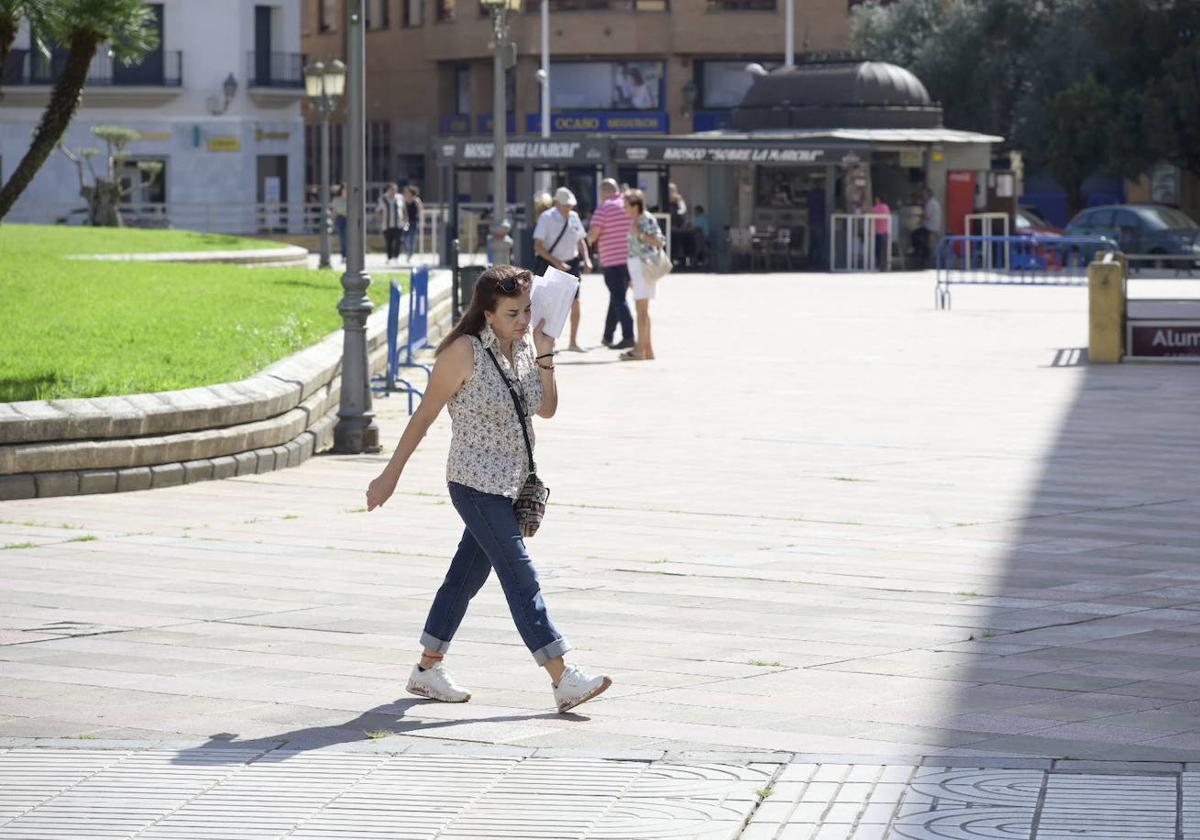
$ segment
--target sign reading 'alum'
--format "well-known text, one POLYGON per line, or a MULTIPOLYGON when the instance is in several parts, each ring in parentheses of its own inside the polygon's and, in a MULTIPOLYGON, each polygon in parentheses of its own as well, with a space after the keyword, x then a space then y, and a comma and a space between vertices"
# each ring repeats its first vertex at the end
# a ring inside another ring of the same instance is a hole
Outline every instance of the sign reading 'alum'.
POLYGON ((1159 322, 1141 322, 1131 321, 1129 325, 1129 355, 1135 357, 1179 357, 1200 358, 1200 322, 1193 321, 1159 322))

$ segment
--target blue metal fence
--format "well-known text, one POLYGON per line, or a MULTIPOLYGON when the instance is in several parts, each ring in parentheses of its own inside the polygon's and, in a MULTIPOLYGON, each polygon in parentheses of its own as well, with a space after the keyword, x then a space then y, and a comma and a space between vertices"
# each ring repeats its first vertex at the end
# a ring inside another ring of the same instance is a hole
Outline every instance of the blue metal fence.
MULTIPOLYGON (((420 266, 411 273, 408 300, 408 320, 406 334, 401 344, 399 321, 402 291, 399 283, 393 279, 390 284, 389 305, 387 320, 387 367, 381 385, 376 385, 374 389, 387 396, 394 392, 407 394, 409 415, 413 412, 413 397, 423 397, 423 392, 399 374, 402 369, 422 369, 428 378, 432 371, 429 366, 415 362, 413 358, 414 350, 429 349, 429 266, 420 266)), ((375 377, 373 381, 379 383, 381 377, 375 377)))
POLYGON ((936 275, 935 304, 938 309, 949 309, 951 304, 951 285, 1079 286, 1087 284, 1087 267, 1098 252, 1114 252, 1119 249, 1113 240, 1103 237, 980 236, 969 235, 948 235, 941 240, 935 255, 936 275))

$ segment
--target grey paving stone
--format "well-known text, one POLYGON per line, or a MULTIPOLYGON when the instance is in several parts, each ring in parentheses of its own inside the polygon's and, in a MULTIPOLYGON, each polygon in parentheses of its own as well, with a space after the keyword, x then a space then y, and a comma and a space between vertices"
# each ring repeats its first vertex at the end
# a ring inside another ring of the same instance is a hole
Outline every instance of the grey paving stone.
POLYGON ((185 482, 185 470, 182 463, 170 463, 150 467, 151 479, 151 486, 155 488, 177 486, 185 482))
POLYGON ((151 489, 153 481, 153 476, 149 467, 133 467, 117 470, 117 491, 122 492, 151 489))
POLYGON ((274 448, 262 448, 253 450, 257 457, 255 470, 259 474, 270 472, 277 469, 277 454, 274 448))
POLYGON ((222 456, 211 459, 213 470, 212 479, 224 479, 234 477, 237 473, 238 463, 234 456, 222 456))
POLYGON ((83 470, 78 472, 79 478, 79 492, 83 494, 106 493, 116 492, 118 484, 118 475, 116 470, 83 470))
POLYGON ((24 474, 22 475, 0 475, 0 501, 8 501, 33 498, 38 494, 34 475, 24 474))
POLYGON ((184 483, 192 483, 214 479, 214 465, 212 461, 205 459, 201 460, 183 462, 182 465, 184 473, 184 483))
POLYGON ((37 488, 37 494, 42 497, 76 495, 80 492, 80 479, 78 471, 68 470, 59 472, 47 473, 35 473, 34 477, 37 488))
POLYGON ((256 453, 252 451, 250 452, 236 453, 233 457, 237 465, 236 475, 255 475, 258 471, 257 467, 258 457, 256 453))

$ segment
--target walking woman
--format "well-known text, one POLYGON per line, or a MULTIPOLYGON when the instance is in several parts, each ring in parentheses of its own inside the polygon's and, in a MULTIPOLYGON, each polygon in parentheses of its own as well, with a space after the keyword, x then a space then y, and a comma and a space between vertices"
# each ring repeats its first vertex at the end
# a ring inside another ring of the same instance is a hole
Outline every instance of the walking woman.
POLYGON ((619 356, 622 361, 651 360, 655 358, 652 342, 649 303, 655 296, 657 280, 648 279, 644 270, 645 262, 654 259, 665 245, 665 238, 662 234, 655 219, 646 209, 644 193, 639 189, 631 189, 624 194, 625 210, 633 221, 628 235, 629 249, 628 270, 636 309, 635 347, 619 356))
POLYGON ((435 596, 420 640, 424 650, 407 683, 409 693, 446 702, 466 702, 472 695, 453 681, 442 660, 471 600, 494 568, 518 630, 536 663, 549 672, 558 712, 564 712, 600 694, 612 684, 609 676, 590 676, 562 659, 571 647, 550 619, 513 505, 531 470, 533 437, 532 415, 551 419, 558 405, 553 358, 554 339, 543 332, 541 322, 530 335, 532 273, 514 266, 496 265, 480 274, 469 309, 437 348, 435 365, 424 398, 409 422, 389 463, 367 489, 368 511, 381 506, 392 494, 407 462, 445 404, 452 420, 447 476, 450 499, 466 527, 443 583, 435 596))

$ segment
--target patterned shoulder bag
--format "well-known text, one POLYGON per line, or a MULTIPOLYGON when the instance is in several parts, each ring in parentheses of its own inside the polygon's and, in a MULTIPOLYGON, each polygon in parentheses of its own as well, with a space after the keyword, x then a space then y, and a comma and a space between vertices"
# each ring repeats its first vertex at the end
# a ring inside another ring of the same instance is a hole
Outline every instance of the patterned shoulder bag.
POLYGON ((517 522, 523 537, 532 538, 536 533, 544 517, 550 493, 549 489, 537 476, 530 439, 526 425, 526 416, 519 397, 512 382, 505 374, 491 348, 486 351, 508 389, 521 427, 529 463, 529 474, 514 503, 517 522))

